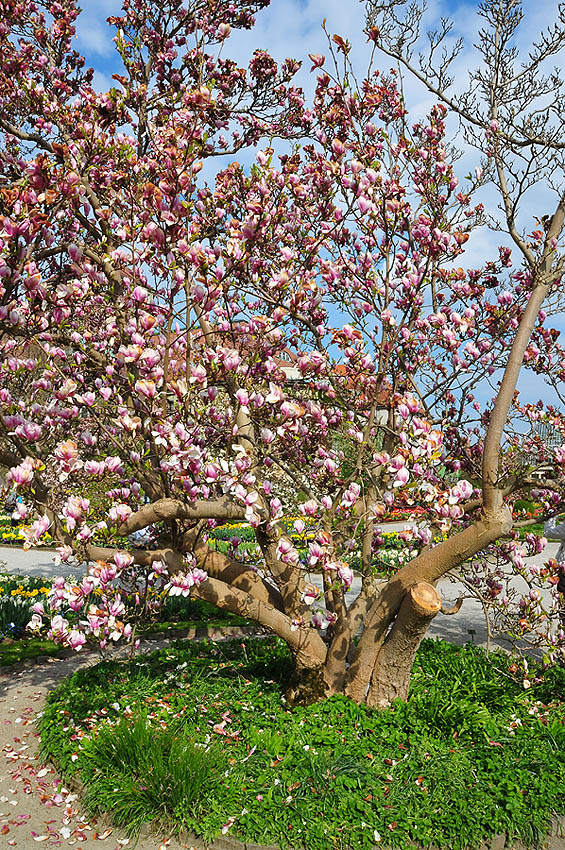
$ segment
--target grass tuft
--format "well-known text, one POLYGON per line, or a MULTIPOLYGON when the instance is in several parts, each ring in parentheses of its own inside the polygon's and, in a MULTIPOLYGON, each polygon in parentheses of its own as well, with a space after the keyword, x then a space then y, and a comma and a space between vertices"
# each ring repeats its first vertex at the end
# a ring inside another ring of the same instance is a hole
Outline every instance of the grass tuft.
POLYGON ((196 744, 186 737, 178 723, 174 723, 163 729, 151 722, 142 714, 131 719, 123 717, 115 726, 106 725, 83 747, 84 775, 91 773, 87 786, 86 805, 90 810, 100 812, 110 811, 116 824, 127 828, 130 833, 138 832, 144 822, 153 822, 159 825, 169 825, 177 820, 180 824, 197 813, 204 793, 210 793, 218 783, 220 762, 216 751, 196 744))

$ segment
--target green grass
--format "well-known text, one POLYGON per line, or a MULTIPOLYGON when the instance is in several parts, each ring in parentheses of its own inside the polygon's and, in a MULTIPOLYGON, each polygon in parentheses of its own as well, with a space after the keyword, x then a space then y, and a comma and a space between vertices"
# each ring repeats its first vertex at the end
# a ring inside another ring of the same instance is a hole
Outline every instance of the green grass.
POLYGON ((535 534, 539 536, 543 536, 544 532, 544 523, 534 523, 534 524, 526 526, 519 528, 519 533, 520 539, 525 539, 526 535, 531 534, 535 534))
MULTIPOLYGON (((0 642, 0 667, 14 664, 30 658, 45 656, 53 656, 62 650, 61 646, 47 639, 37 638, 24 638, 10 642, 0 642)), ((167 632, 173 631, 207 628, 220 630, 229 626, 243 625, 247 626, 251 623, 243 618, 233 618, 239 622, 216 621, 212 620, 165 622, 160 622, 137 631, 140 637, 149 634, 166 636, 167 632)))
POLYGON ((55 656, 62 648, 50 640, 38 638, 31 638, 15 641, 12 643, 4 642, 0 642, 0 667, 14 664, 29 658, 44 656, 55 656))
POLYGON ((148 818, 163 826, 178 818, 191 817, 198 811, 202 795, 208 794, 221 783, 221 762, 217 749, 196 746, 187 739, 178 723, 169 725, 166 729, 155 728, 142 713, 131 722, 123 719, 113 726, 106 725, 97 736, 85 744, 84 759, 92 774, 85 800, 86 805, 98 809, 111 811, 116 823, 126 825, 137 832, 148 818), (119 795, 115 792, 116 782, 119 786, 119 795))
MULTIPOLYGON (((24 638, 10 642, 0 642, 0 667, 14 664, 29 658, 45 656, 53 656, 62 650, 61 646, 47 639, 37 638, 24 638)), ((253 624, 243 618, 235 617, 228 622, 224 620, 207 620, 164 622, 159 622, 138 631, 140 637, 149 634, 166 636, 167 632, 174 631, 206 628, 220 630, 229 626, 248 626, 253 624)))
POLYGON ((73 675, 52 694, 40 723, 42 753, 56 762, 65 777, 77 772, 88 788, 86 802, 91 812, 111 811, 116 822, 134 833, 145 819, 174 829, 187 828, 208 839, 220 834, 223 824, 231 823, 229 834, 251 841, 320 850, 371 850, 378 832, 384 846, 404 849, 409 841, 459 850, 503 831, 537 847, 553 813, 565 813, 565 739, 564 716, 565 670, 541 671, 528 691, 510 669, 507 655, 427 640, 423 643, 416 660, 409 700, 380 713, 339 696, 290 712, 280 696, 292 670, 286 646, 272 638, 261 640, 235 640, 220 644, 178 642, 163 651, 125 663, 107 662, 73 675), (187 755, 184 774, 166 757, 172 743, 187 755), (180 776, 188 776, 185 799, 180 776), (195 792, 195 773, 204 778, 195 792), (158 796, 155 782, 167 792, 158 796))
POLYGON ((184 630, 206 628, 220 628, 230 626, 245 626, 256 625, 258 630, 261 627, 251 621, 244 618, 234 615, 230 620, 219 618, 214 618, 198 620, 186 620, 158 622, 146 626, 138 630, 138 634, 142 635, 146 633, 154 633, 180 630, 184 630))

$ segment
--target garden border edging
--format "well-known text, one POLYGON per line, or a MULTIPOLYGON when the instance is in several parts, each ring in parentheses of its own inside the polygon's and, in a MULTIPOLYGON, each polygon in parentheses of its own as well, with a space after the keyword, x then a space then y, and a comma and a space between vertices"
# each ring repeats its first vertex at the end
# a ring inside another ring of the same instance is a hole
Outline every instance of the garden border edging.
MULTIPOLYGON (((209 842, 205 842, 192 833, 181 833, 182 839, 190 844, 192 850, 283 850, 277 845, 263 845, 252 842, 243 842, 228 836, 220 836, 209 842)), ((551 822, 551 831, 544 840, 543 845, 534 850, 565 850, 565 816, 558 818, 553 818, 551 822)), ((489 843, 483 843, 475 850, 528 850, 522 842, 507 844, 506 832, 492 838, 489 843)), ((416 844, 405 845, 404 850, 440 850, 434 845, 430 845, 425 848, 416 844)), ((140 838, 149 838, 155 834, 148 825, 143 827, 140 833, 140 838)), ((387 850, 386 845, 378 844, 373 846, 373 850, 387 850)), ((291 850, 309 850, 304 847, 298 847, 291 850)))

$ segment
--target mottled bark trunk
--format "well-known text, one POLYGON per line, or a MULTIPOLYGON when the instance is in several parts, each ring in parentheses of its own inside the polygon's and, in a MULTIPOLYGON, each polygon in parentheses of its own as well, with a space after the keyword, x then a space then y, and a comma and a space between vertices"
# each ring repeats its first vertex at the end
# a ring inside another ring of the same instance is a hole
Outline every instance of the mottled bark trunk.
POLYGON ((437 590, 431 585, 424 581, 413 586, 404 598, 395 621, 380 650, 373 672, 366 700, 368 705, 376 707, 386 707, 396 698, 407 699, 412 668, 417 650, 428 627, 441 608, 441 598, 437 590))
POLYGON ((324 678, 326 686, 326 696, 343 692, 344 685, 347 667, 347 658, 351 644, 352 638, 351 626, 349 620, 343 619, 338 625, 329 646, 325 665, 324 678))
POLYGON ((313 655, 310 659, 298 658, 294 653, 295 667, 293 675, 285 693, 285 697, 289 706, 308 705, 318 702, 329 696, 326 680, 326 663, 316 663, 313 655))

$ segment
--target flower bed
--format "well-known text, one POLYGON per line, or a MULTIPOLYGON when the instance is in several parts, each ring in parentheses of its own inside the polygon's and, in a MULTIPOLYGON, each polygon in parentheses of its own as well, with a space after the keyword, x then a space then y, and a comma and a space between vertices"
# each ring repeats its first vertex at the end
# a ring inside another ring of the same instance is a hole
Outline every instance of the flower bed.
MULTIPOLYGON (((372 566, 373 574, 386 576, 401 567, 417 554, 418 550, 413 542, 406 539, 401 532, 381 532, 379 536, 382 541, 374 557, 372 566)), ((257 546, 254 531, 248 523, 227 523, 210 530, 210 541, 217 550, 225 554, 230 552, 232 541, 236 543, 238 555, 245 557, 248 561, 261 560, 261 553, 257 546)), ((297 551, 304 568, 308 569, 309 543, 315 539, 314 526, 311 522, 300 535, 294 532, 292 527, 295 518, 287 518, 283 521, 290 532, 289 536, 297 551)), ((354 549, 347 558, 348 565, 354 570, 360 569, 360 549, 354 549)))
POLYGON ((51 582, 41 577, 20 576, 2 572, 0 576, 0 640, 4 639, 17 640, 22 638, 25 634, 26 627, 32 616, 31 606, 36 602, 45 602, 48 594, 51 589, 51 582))
POLYGON ((518 672, 504 653, 485 654, 481 649, 425 640, 417 656, 409 700, 386 711, 370 710, 341 696, 289 712, 280 694, 291 669, 286 649, 276 638, 206 645, 179 642, 160 652, 125 663, 107 662, 72 676, 51 695, 40 724, 42 750, 68 778, 78 776, 86 785, 86 803, 91 812, 111 812, 115 822, 135 833, 145 820, 170 830, 187 828, 207 840, 224 833, 243 840, 320 850, 369 850, 375 846, 405 848, 409 842, 459 850, 504 831, 537 848, 552 815, 565 812, 564 714, 565 670, 540 673, 527 691, 518 672))

